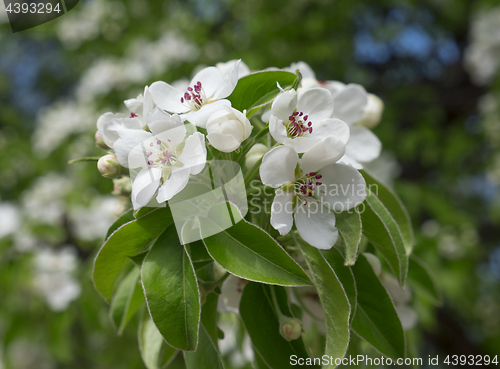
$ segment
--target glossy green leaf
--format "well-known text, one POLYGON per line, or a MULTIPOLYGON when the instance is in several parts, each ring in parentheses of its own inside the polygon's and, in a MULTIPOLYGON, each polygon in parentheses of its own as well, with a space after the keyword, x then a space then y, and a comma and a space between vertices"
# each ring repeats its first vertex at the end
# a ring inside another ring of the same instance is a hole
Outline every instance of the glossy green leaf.
POLYGON ((371 190, 381 201, 390 213, 398 225, 401 233, 407 255, 411 254, 415 242, 413 229, 408 212, 402 202, 393 190, 374 177, 371 173, 365 169, 360 171, 364 178, 367 185, 371 190))
POLYGON ((405 335, 392 301, 389 295, 375 274, 370 264, 364 255, 360 255, 356 264, 351 267, 356 281, 357 293, 357 308, 355 316, 352 323, 352 328, 356 333, 384 355, 393 359, 405 357, 405 335))
POLYGON ((184 356, 186 367, 186 369, 198 369, 202 368, 219 369, 223 369, 224 367, 221 357, 215 342, 210 336, 203 324, 200 327, 198 349, 194 352, 184 352, 184 356))
POLYGON ((134 267, 121 282, 112 300, 110 310, 110 316, 114 324, 118 331, 118 334, 121 335, 126 326, 135 313, 143 303, 144 299, 142 288, 139 282, 140 271, 140 267, 134 267))
POLYGON ((388 210, 374 193, 368 190, 364 211, 361 214, 363 226, 363 233, 386 259, 393 272, 398 276, 401 286, 404 286, 407 274, 408 266, 408 260, 402 236, 398 225, 388 210))
POLYGON ((130 261, 129 257, 136 255, 146 249, 148 245, 166 229, 173 221, 169 208, 160 208, 149 213, 143 217, 132 221, 121 226, 109 237, 99 251, 94 261, 93 276, 94 285, 98 292, 109 302, 112 296, 114 284, 124 269, 130 261))
POLYGON ((120 215, 120 216, 110 227, 107 232, 105 239, 106 240, 108 239, 110 235, 123 225, 131 221, 136 219, 133 214, 133 209, 129 209, 129 210, 120 215))
POLYGON ((139 326, 138 335, 139 350, 144 363, 147 369, 159 369, 165 366, 174 359, 178 351, 178 350, 166 345, 162 336, 148 314, 143 314, 143 317, 139 326))
POLYGON ((196 350, 198 339, 198 331, 200 319, 200 300, 195 272, 188 254, 179 240, 175 227, 171 225, 157 240, 144 260, 141 277, 149 312, 158 329, 168 344, 176 348, 189 351, 196 350))
MULTIPOLYGON (((315 283, 322 306, 325 314, 326 336, 326 345, 324 354, 332 357, 334 361, 338 358, 343 358, 348 347, 350 335, 349 324, 351 309, 346 293, 339 279, 334 271, 327 262, 319 250, 302 241, 301 240, 298 244, 304 256, 315 283)), ((329 369, 334 368, 336 365, 326 365, 322 368, 329 369)))
POLYGON ((262 72, 253 73, 240 79, 232 93, 227 99, 231 101, 232 107, 241 111, 248 110, 262 102, 262 98, 275 91, 278 92, 277 81, 284 88, 291 85, 297 76, 292 73, 284 71, 264 71, 262 72))
POLYGON ((274 306, 271 293, 271 288, 274 289, 279 306, 282 313, 287 316, 292 317, 287 295, 286 291, 283 287, 273 286, 250 282, 245 287, 242 294, 239 308, 241 317, 252 340, 256 353, 269 368, 276 369, 294 368, 290 363, 290 356, 295 355, 300 358, 307 358, 308 355, 301 337, 297 340, 287 341, 282 337, 279 331, 280 325, 278 315, 274 306))
POLYGON ((334 247, 329 250, 323 250, 321 251, 324 257, 330 266, 334 271, 343 287, 350 304, 351 308, 350 320, 352 321, 354 317, 357 305, 357 296, 356 285, 354 277, 352 271, 350 267, 344 265, 344 257, 340 251, 334 247))
POLYGON ((352 265, 355 263, 358 256, 359 248, 362 236, 362 232, 361 215, 356 211, 352 210, 335 214, 336 220, 336 226, 345 244, 345 265, 352 265))
POLYGON ((215 344, 217 344, 218 328, 217 324, 218 314, 217 308, 218 300, 218 295, 215 293, 209 293, 204 304, 203 303, 201 314, 201 321, 210 337, 215 344))
POLYGON ((260 228, 242 219, 230 228, 221 230, 217 223, 218 215, 211 210, 208 217, 201 221, 202 235, 217 228, 219 232, 203 239, 210 256, 230 273, 244 279, 285 286, 302 286, 311 284, 309 277, 303 270, 272 237, 260 228))
POLYGON ((437 305, 442 305, 442 294, 440 290, 437 285, 436 279, 429 267, 425 263, 425 262, 413 254, 410 258, 409 265, 408 280, 411 285, 428 297, 432 301, 437 305))
POLYGON ((203 242, 204 241, 199 240, 189 244, 189 248, 191 258, 193 262, 193 263, 198 262, 211 261, 213 260, 208 253, 203 242))

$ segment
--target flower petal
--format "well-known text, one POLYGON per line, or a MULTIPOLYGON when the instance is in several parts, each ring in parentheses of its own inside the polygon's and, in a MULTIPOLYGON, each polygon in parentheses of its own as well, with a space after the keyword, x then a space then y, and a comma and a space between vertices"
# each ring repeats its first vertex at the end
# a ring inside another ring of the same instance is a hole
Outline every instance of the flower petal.
POLYGON ((300 164, 301 168, 305 173, 318 170, 330 164, 337 162, 344 154, 345 150, 345 146, 343 142, 332 136, 329 136, 319 142, 309 150, 305 152, 300 160, 300 164))
POLYGON ((195 75, 191 81, 190 85, 191 87, 200 82, 202 86, 202 90, 206 97, 210 100, 215 99, 215 94, 218 88, 223 82, 224 78, 220 70, 215 67, 208 67, 201 70, 195 75))
POLYGON ((177 127, 184 126, 178 114, 171 115, 157 108, 156 108, 148 114, 147 119, 147 125, 153 134, 156 135, 177 127))
POLYGON ((376 135, 370 130, 361 126, 355 125, 351 127, 351 134, 350 139, 346 146, 346 154, 355 160, 361 162, 369 162, 379 157, 381 152, 382 144, 376 135))
POLYGON ((152 134, 143 130, 129 129, 123 129, 119 131, 120 138, 114 143, 113 147, 119 163, 125 167, 129 167, 129 154, 131 157, 131 167, 137 167, 146 166, 146 161, 143 159, 145 150, 140 147, 141 142, 151 138, 152 134))
POLYGON ((282 120, 277 117, 273 115, 271 115, 269 122, 269 131, 272 137, 279 143, 284 144, 290 141, 292 140, 287 136, 286 131, 286 129, 282 122, 284 122, 282 120))
POLYGON ((331 118, 334 110, 334 102, 330 92, 323 88, 311 88, 303 93, 298 100, 297 110, 304 113, 309 116, 309 121, 313 122, 313 125, 321 120, 331 118))
POLYGON ((181 117, 183 120, 187 120, 193 124, 197 126, 202 128, 206 128, 206 124, 208 120, 211 115, 219 110, 224 109, 224 107, 231 107, 230 101, 223 99, 224 100, 219 100, 209 104, 202 106, 200 110, 187 113, 182 115, 181 117))
POLYGON ((295 222, 299 235, 309 244, 319 249, 330 249, 336 242, 338 238, 338 231, 335 225, 335 215, 330 210, 316 202, 311 202, 306 205, 301 204, 296 207, 295 214, 295 222))
POLYGON ((159 185, 162 171, 161 168, 143 168, 138 174, 134 180, 132 187, 132 196, 131 196, 134 209, 136 210, 147 205, 151 200, 159 185))
POLYGON ((190 169, 185 169, 174 172, 170 175, 169 179, 164 182, 161 186, 158 191, 157 200, 160 203, 170 200, 171 198, 184 189, 189 181, 190 173, 190 169))
POLYGON ((294 149, 288 146, 280 146, 273 149, 264 155, 260 169, 260 176, 263 184, 271 187, 276 188, 287 182, 293 182, 295 179, 295 169, 299 159, 298 155, 294 149))
POLYGON ((345 144, 349 141, 350 135, 350 131, 349 127, 346 123, 341 120, 337 119, 326 119, 317 123, 315 122, 313 126, 313 131, 310 135, 310 137, 319 137, 324 138, 330 136, 334 136, 345 144))
POLYGON ((282 236, 289 233, 293 225, 293 205, 292 201, 293 197, 293 193, 280 190, 276 190, 276 194, 272 204, 271 211, 271 217, 270 222, 274 229, 276 229, 282 236))
POLYGON ((214 99, 221 99, 225 98, 230 95, 236 86, 238 82, 239 76, 239 69, 241 60, 237 60, 234 64, 232 68, 229 73, 225 74, 222 81, 217 88, 214 95, 214 99))
POLYGON ((143 101, 142 114, 143 119, 154 109, 155 105, 154 101, 148 86, 145 86, 143 101))
POLYGON ((365 108, 368 102, 368 96, 366 91, 362 86, 354 84, 349 84, 334 97, 334 111, 333 116, 344 121, 349 124, 356 122, 362 117, 365 108))
POLYGON ((152 84, 149 88, 151 95, 155 104, 160 108, 167 111, 177 113, 184 113, 190 110, 190 108, 181 102, 181 98, 183 98, 184 93, 181 91, 162 81, 157 81, 152 84))
POLYGON ((307 136, 305 137, 299 137, 292 139, 294 140, 289 139, 288 143, 285 143, 291 146, 299 153, 303 153, 309 150, 317 144, 324 138, 322 137, 307 136))
POLYGON ((231 152, 235 150, 240 146, 240 141, 236 140, 234 136, 229 134, 222 134, 217 132, 207 133, 207 138, 214 148, 222 152, 226 152, 227 153, 231 152))
POLYGON ((297 91, 293 90, 283 92, 278 95, 273 102, 271 110, 271 114, 279 119, 284 122, 288 122, 290 116, 295 110, 297 106, 297 91))
POLYGON ((321 169, 319 172, 322 176, 321 181, 324 184, 316 187, 316 196, 331 209, 335 211, 345 211, 354 208, 363 202, 366 197, 366 183, 359 171, 348 165, 342 164, 332 164, 321 169))
POLYGON ((195 133, 188 137, 186 140, 184 148, 181 154, 178 158, 184 165, 182 169, 190 169, 189 174, 197 174, 204 168, 206 163, 207 151, 205 145, 205 136, 199 132, 195 132, 195 133))
POLYGON ((343 164, 349 165, 356 169, 363 169, 363 165, 362 165, 357 161, 350 157, 350 156, 346 154, 340 159, 339 159, 338 163, 343 164))

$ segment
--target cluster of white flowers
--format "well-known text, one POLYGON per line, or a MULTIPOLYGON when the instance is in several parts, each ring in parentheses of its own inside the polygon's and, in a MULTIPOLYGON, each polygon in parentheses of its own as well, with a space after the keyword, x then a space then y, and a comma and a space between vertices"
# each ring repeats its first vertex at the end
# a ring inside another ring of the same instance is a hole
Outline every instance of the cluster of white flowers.
MULTIPOLYGON (((282 91, 273 101, 271 110, 263 115, 263 120, 269 122, 269 132, 278 145, 271 149, 262 144, 256 144, 246 155, 248 168, 250 162, 254 165, 262 158, 260 177, 264 185, 277 189, 271 212, 271 225, 283 235, 291 231, 294 217, 298 232, 303 239, 317 248, 328 249, 334 245, 338 237, 334 212, 352 209, 364 201, 366 194, 366 184, 359 171, 364 165, 380 156, 381 142, 368 128, 378 124, 384 106, 379 98, 368 93, 360 85, 345 85, 336 81, 319 82, 307 64, 301 62, 291 68, 300 69, 304 76, 301 87, 282 91)), ((192 175, 200 173, 205 166, 208 146, 224 153, 235 152, 251 134, 252 127, 245 113, 234 109, 226 98, 232 93, 242 75, 248 75, 249 69, 243 62, 235 60, 200 70, 182 90, 165 82, 159 81, 145 87, 143 95, 124 101, 130 115, 109 113, 102 114, 97 123, 97 141, 114 152, 115 160, 109 155, 100 160, 99 169, 103 175, 110 177, 121 173, 117 166, 129 167, 132 178, 132 202, 134 209, 167 201, 184 189, 192 175), (197 128, 206 130, 207 138, 197 128)))
POLYGON ((465 52, 465 66, 468 70, 474 82, 479 85, 484 85, 489 83, 495 76, 500 65, 500 6, 480 13, 476 16, 472 23, 470 37, 470 43, 465 52))
POLYGON ((81 292, 81 287, 77 280, 72 275, 76 270, 78 263, 77 255, 75 249, 70 246, 66 246, 59 250, 55 250, 48 248, 38 248, 35 254, 35 265, 34 284, 44 298, 49 307, 55 311, 62 311, 66 309, 72 301, 78 298, 81 292))

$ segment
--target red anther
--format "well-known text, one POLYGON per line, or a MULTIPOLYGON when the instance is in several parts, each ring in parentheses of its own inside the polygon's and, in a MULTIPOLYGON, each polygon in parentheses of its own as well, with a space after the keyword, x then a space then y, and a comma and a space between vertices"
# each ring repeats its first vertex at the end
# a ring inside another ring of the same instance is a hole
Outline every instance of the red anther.
POLYGON ((291 115, 296 116, 300 113, 299 112, 295 112, 291 115))
POLYGON ((322 177, 322 175, 320 174, 318 174, 314 177, 317 179, 321 179, 322 177))
POLYGON ((160 145, 161 144, 161 140, 157 140, 157 144, 160 145))
POLYGON ((191 92, 192 90, 193 92, 193 88, 189 87, 186 89, 191 92))
POLYGON ((322 182, 316 182, 317 187, 318 186, 322 185, 322 182))
POLYGON ((152 152, 148 152, 147 154, 147 158, 148 157, 152 155, 152 152))
POLYGON ((312 127, 309 128, 309 133, 312 133, 312 127))
POLYGON ((130 118, 134 118, 138 116, 136 113, 132 112, 131 111, 130 118))
POLYGON ((312 123, 313 122, 308 122, 308 127, 311 127, 312 123))
POLYGON ((184 98, 181 98, 181 103, 184 103, 184 98))
POLYGON ((303 114, 303 112, 300 112, 299 116, 302 116, 303 114))
POLYGON ((308 197, 312 197, 312 193, 308 193, 308 197))
POLYGON ((303 119, 306 120, 308 119, 308 115, 305 115, 303 119))
POLYGON ((200 81, 198 81, 196 85, 201 88, 201 86, 202 86, 200 81))
POLYGON ((149 164, 147 165, 153 165, 153 161, 149 160, 147 163, 149 164))
POLYGON ((313 176, 316 175, 316 172, 311 172, 310 171, 309 176, 313 176))

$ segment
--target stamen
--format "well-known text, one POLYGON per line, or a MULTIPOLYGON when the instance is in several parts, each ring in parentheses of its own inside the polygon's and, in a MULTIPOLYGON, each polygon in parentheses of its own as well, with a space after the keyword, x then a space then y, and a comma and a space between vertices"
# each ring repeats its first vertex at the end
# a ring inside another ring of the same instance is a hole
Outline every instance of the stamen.
POLYGON ((131 111, 130 118, 134 118, 139 116, 135 113, 133 112, 132 112, 131 111))

